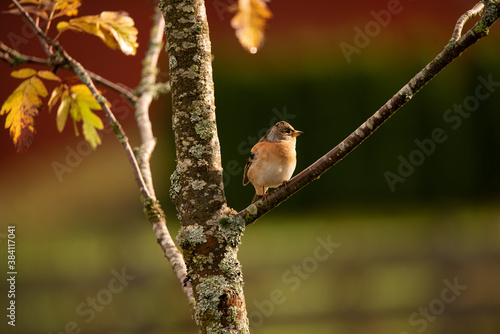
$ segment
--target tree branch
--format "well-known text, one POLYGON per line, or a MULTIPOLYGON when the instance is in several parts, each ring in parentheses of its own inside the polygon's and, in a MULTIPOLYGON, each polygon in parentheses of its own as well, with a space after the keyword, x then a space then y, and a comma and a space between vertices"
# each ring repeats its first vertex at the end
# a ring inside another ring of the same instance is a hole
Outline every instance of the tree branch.
POLYGON ((175 275, 180 283, 189 305, 191 312, 194 310, 195 300, 193 293, 193 289, 188 277, 186 264, 182 255, 173 240, 166 226, 166 218, 164 212, 159 203, 156 199, 148 198, 150 199, 144 199, 144 211, 148 219, 156 236, 157 240, 170 264, 175 275))
POLYGON ((144 61, 142 79, 138 89, 140 93, 139 98, 132 94, 130 89, 121 87, 94 73, 87 71, 56 42, 49 38, 36 24, 27 12, 16 0, 12 0, 35 31, 41 40, 52 47, 55 52, 53 56, 47 59, 31 57, 23 55, 1 43, 0 48, 0 57, 12 65, 18 65, 24 63, 34 63, 49 66, 54 66, 53 59, 57 53, 61 56, 63 60, 60 65, 75 72, 88 87, 100 105, 108 119, 116 136, 123 146, 130 163, 132 165, 135 178, 144 199, 144 207, 146 215, 152 226, 158 241, 182 286, 192 310, 194 302, 193 292, 187 277, 187 270, 182 255, 175 245, 166 226, 166 219, 163 211, 155 196, 154 192, 149 161, 154 148, 155 144, 148 112, 153 97, 156 93, 156 70, 164 32, 164 21, 160 11, 156 9, 149 48, 144 61), (105 99, 96 89, 93 80, 101 83, 126 96, 136 106, 136 117, 141 137, 142 145, 138 152, 138 158, 141 163, 141 168, 121 126, 108 106, 105 99))
MULTIPOLYGON (((54 57, 46 58, 47 59, 35 57, 22 54, 6 45, 0 41, 0 59, 4 60, 9 66, 18 66, 24 64, 36 64, 50 67, 59 66, 64 69, 71 70, 71 67, 54 57)), ((132 104, 136 103, 137 98, 134 94, 131 89, 123 85, 115 83, 97 74, 87 70, 87 72, 94 82, 103 85, 120 94, 128 100, 132 104)))
POLYGON ((109 88, 119 94, 126 98, 129 102, 129 103, 134 104, 137 100, 137 96, 133 93, 132 89, 122 84, 118 84, 111 81, 91 71, 87 70, 87 72, 91 79, 95 82, 109 88))
POLYGON ((22 15, 27 19, 34 31, 54 49, 54 52, 64 59, 72 69, 80 78, 80 79, 89 89, 101 107, 110 123, 112 129, 124 149, 130 163, 132 167, 136 182, 138 184, 141 194, 145 198, 151 198, 148 188, 144 181, 134 154, 127 137, 123 129, 110 109, 107 104, 107 100, 99 93, 88 73, 83 66, 69 55, 60 44, 51 39, 40 29, 25 9, 21 6, 17 0, 12 0, 15 6, 20 10, 22 15))
MULTIPOLYGON (((192 288, 187 278, 187 269, 182 255, 175 245, 166 226, 166 219, 163 211, 155 196, 149 161, 155 146, 155 141, 148 112, 153 97, 156 93, 156 70, 164 32, 164 19, 158 8, 155 12, 154 21, 150 41, 150 46, 143 63, 142 79, 138 90, 140 94, 138 98, 132 94, 130 89, 127 90, 97 75, 87 71, 56 42, 52 40, 40 29, 29 15, 17 1, 12 1, 19 9, 39 36, 58 53, 63 57, 65 63, 78 75, 83 83, 87 85, 94 96, 101 106, 111 124, 113 130, 118 139, 122 144, 133 168, 135 178, 144 199, 144 207, 146 215, 152 226, 158 241, 181 284, 192 310, 194 306, 194 300, 192 288), (131 102, 135 102, 136 112, 136 118, 140 132, 142 145, 137 154, 137 159, 121 126, 107 105, 106 100, 97 90, 94 84, 93 79, 127 96, 131 102)), ((7 61, 11 60, 17 64, 27 62, 36 63, 49 66, 53 65, 51 59, 44 59, 24 56, 2 44, 0 46, 2 53, 6 55, 7 61)))
POLYGON ((158 60, 162 48, 165 24, 162 13, 159 8, 155 8, 150 36, 149 47, 143 62, 142 78, 137 91, 140 93, 135 104, 135 115, 141 139, 141 146, 136 150, 136 154, 141 173, 148 188, 151 198, 144 201, 144 210, 159 243, 174 272, 180 283, 187 298, 192 311, 195 305, 192 287, 187 278, 187 269, 182 255, 176 246, 167 228, 165 215, 155 195, 150 164, 150 159, 156 144, 156 140, 153 135, 152 126, 149 116, 150 105, 156 92, 156 87, 155 89, 158 60))
POLYGON ((244 219, 247 226, 263 215, 276 207, 299 190, 318 178, 325 172, 340 161, 351 152, 373 133, 398 110, 404 105, 424 86, 429 82, 445 67, 481 38, 487 35, 491 26, 500 16, 500 5, 498 0, 485 0, 460 17, 452 38, 442 51, 424 68, 418 73, 388 101, 367 120, 339 144, 326 154, 289 181, 286 186, 279 187, 267 196, 267 200, 260 200, 235 215, 244 219), (471 17, 477 14, 481 9, 484 5, 485 10, 480 20, 461 38, 459 36, 464 23, 471 17))
POLYGON ((151 122, 149 116, 149 109, 155 93, 155 89, 158 59, 161 50, 165 24, 161 11, 156 7, 153 19, 153 25, 150 36, 149 47, 143 62, 142 76, 141 81, 137 90, 140 94, 135 104, 135 114, 141 138, 141 146, 137 152, 137 156, 142 174, 150 192, 154 197, 154 190, 149 161, 156 144, 156 140, 153 134, 151 122))
POLYGON ((24 55, 13 49, 7 46, 7 45, 0 41, 0 58, 6 62, 10 66, 16 66, 24 64, 38 64, 42 65, 49 66, 50 60, 48 59, 41 58, 24 55))
POLYGON ((484 8, 484 3, 482 2, 478 2, 473 8, 462 15, 458 20, 455 27, 451 40, 453 42, 457 42, 461 36, 463 28, 466 22, 470 20, 472 18, 479 15, 484 8))

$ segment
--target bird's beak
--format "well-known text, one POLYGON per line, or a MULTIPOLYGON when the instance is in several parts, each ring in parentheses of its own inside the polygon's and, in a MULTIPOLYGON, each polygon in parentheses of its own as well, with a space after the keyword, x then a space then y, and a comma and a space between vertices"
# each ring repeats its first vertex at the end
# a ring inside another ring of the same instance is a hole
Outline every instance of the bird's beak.
POLYGON ((305 132, 295 130, 293 134, 293 137, 297 137, 304 133, 305 132))

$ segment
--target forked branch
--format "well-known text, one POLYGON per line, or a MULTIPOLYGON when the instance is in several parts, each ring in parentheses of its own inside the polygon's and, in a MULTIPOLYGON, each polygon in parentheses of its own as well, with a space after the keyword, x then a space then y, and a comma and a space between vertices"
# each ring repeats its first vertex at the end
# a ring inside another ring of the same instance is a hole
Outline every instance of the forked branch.
POLYGON ((484 4, 483 2, 479 2, 470 10, 465 13, 458 19, 454 30, 452 36, 451 41, 455 42, 458 41, 462 34, 462 31, 465 24, 468 21, 472 18, 476 16, 481 15, 480 14, 484 8, 484 4))
POLYGON ((81 81, 88 87, 106 115, 116 136, 124 148, 134 173, 136 181, 141 191, 145 213, 155 233, 156 237, 175 273, 192 308, 194 301, 191 285, 187 280, 187 270, 182 255, 176 247, 166 226, 166 217, 155 195, 149 161, 155 146, 155 142, 149 117, 149 109, 153 98, 157 93, 156 75, 159 55, 162 49, 162 41, 164 34, 164 23, 163 16, 157 8, 155 12, 153 26, 150 38, 149 48, 143 62, 143 70, 141 82, 135 96, 129 88, 123 88, 118 85, 84 69, 81 64, 74 59, 56 42, 48 37, 38 26, 25 9, 21 6, 17 0, 12 0, 41 40, 51 47, 52 54, 46 59, 31 57, 23 55, 0 42, 0 57, 10 64, 15 65, 22 63, 35 63, 54 67, 53 58, 61 59, 58 65, 73 71, 79 76, 81 81), (105 99, 97 90, 94 84, 94 80, 102 83, 127 97, 131 103, 135 103, 137 123, 141 137, 141 147, 134 153, 124 131, 107 104, 105 99))
MULTIPOLYGON (((191 307, 195 304, 191 286, 187 280, 187 272, 185 263, 181 254, 175 245, 166 226, 166 217, 155 195, 152 181, 149 161, 154 148, 155 144, 148 112, 153 97, 156 93, 156 70, 164 32, 164 22, 160 10, 155 10, 154 23, 151 35, 149 49, 144 60, 142 78, 139 88, 139 97, 128 98, 135 103, 136 111, 136 118, 141 136, 142 145, 137 151, 137 158, 132 149, 124 131, 109 107, 105 98, 99 93, 94 84, 93 79, 103 82, 109 86, 114 87, 114 84, 95 74, 91 76, 87 70, 67 53, 58 43, 48 37, 38 26, 25 9, 21 6, 17 0, 12 1, 29 23, 41 40, 51 47, 54 53, 58 55, 68 67, 79 76, 81 81, 88 87, 100 105, 111 125, 113 131, 123 147, 131 165, 144 202, 145 213, 152 226, 158 241, 171 265, 181 285, 191 307)), ((0 51, 8 57, 19 58, 20 54, 16 54, 2 43, 0 51)), ((26 62, 49 63, 51 59, 46 60, 26 57, 26 62)))
POLYGON ((462 16, 458 21, 450 41, 440 53, 424 68, 418 73, 388 101, 367 120, 345 139, 325 155, 287 182, 287 187, 281 186, 267 196, 267 200, 260 200, 241 211, 237 215, 245 220, 246 225, 250 224, 263 215, 279 205, 296 192, 318 178, 329 169, 340 161, 362 143, 366 138, 372 134, 399 109, 403 106, 423 87, 428 83, 445 67, 481 38, 487 35, 491 26, 500 17, 500 5, 498 0, 484 0, 462 16), (480 20, 464 35, 460 37, 463 26, 467 20, 484 10, 483 14, 480 20))
MULTIPOLYGON (((61 68, 72 70, 68 65, 63 63, 63 60, 59 60, 55 57, 43 58, 35 57, 22 54, 6 45, 0 41, 0 58, 10 66, 18 66, 24 64, 36 64, 51 67, 61 66, 61 68)), ((136 102, 137 98, 133 93, 131 89, 120 84, 117 84, 97 74, 87 70, 87 72, 94 82, 103 85, 120 94, 128 100, 132 104, 136 102)))
POLYGON ((151 198, 148 188, 145 183, 133 151, 122 127, 107 104, 107 100, 99 93, 93 81, 83 66, 69 55, 59 43, 55 42, 44 33, 31 17, 27 11, 21 6, 17 0, 12 0, 15 6, 20 10, 21 14, 25 17, 32 28, 40 38, 53 48, 54 52, 56 53, 66 61, 75 73, 79 76, 81 81, 87 86, 101 107, 110 123, 112 129, 118 139, 122 145, 125 151, 129 161, 132 167, 136 182, 138 184, 141 193, 144 198, 151 198))

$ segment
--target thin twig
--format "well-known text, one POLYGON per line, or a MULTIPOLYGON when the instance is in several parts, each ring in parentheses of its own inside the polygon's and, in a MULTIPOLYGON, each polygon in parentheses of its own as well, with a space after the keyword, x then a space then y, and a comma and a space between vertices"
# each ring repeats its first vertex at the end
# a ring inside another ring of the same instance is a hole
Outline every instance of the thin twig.
POLYGON ((87 72, 92 79, 95 82, 107 87, 123 96, 132 104, 136 103, 137 99, 137 98, 134 94, 132 89, 126 86, 121 84, 117 84, 97 74, 88 70, 87 71, 87 72))
POLYGON ((193 310, 195 303, 192 286, 188 277, 186 264, 182 255, 176 246, 165 224, 165 221, 161 219, 151 223, 156 236, 157 240, 164 252, 165 256, 168 260, 179 282, 188 301, 191 311, 193 310))
POLYGON ((153 19, 148 50, 143 61, 142 77, 138 89, 139 95, 135 104, 135 114, 138 127, 141 138, 141 145, 136 154, 140 169, 149 191, 153 199, 150 201, 145 201, 145 211, 155 233, 157 240, 160 245, 183 289, 192 310, 195 302, 194 301, 193 290, 191 284, 187 278, 187 269, 182 255, 176 246, 166 226, 166 218, 155 196, 150 163, 150 159, 156 144, 156 140, 153 134, 151 122, 149 116, 149 112, 152 101, 155 94, 156 75, 159 56, 162 50, 162 43, 165 25, 163 16, 159 8, 156 8, 153 19))
POLYGON ((136 159, 132 149, 123 129, 110 109, 107 104, 107 100, 99 93, 88 73, 81 64, 71 57, 60 45, 49 38, 36 24, 31 17, 19 3, 17 0, 11 0, 21 12, 38 35, 46 41, 49 45, 53 47, 54 51, 62 56, 67 62, 80 79, 89 89, 94 97, 100 105, 109 121, 115 135, 122 145, 132 167, 136 182, 138 184, 141 193, 144 198, 151 198, 148 188, 145 183, 141 173, 136 159))
POLYGON ((455 28, 452 35, 451 41, 456 42, 458 41, 461 36, 463 28, 466 22, 470 20, 472 18, 479 15, 484 8, 484 4, 482 1, 478 3, 470 10, 469 10, 462 15, 457 21, 455 28))
MULTIPOLYGON (((35 64, 47 66, 60 66, 65 69, 71 70, 71 68, 62 62, 58 63, 53 57, 49 58, 42 58, 25 55, 9 47, 0 41, 0 59, 2 59, 11 66, 17 66, 23 64, 35 64)), ((97 74, 87 70, 87 72, 92 79, 95 82, 111 89, 124 97, 132 104, 136 103, 137 98, 134 94, 131 88, 125 86, 120 84, 117 84, 97 74)))
POLYGON ((7 45, 0 41, 0 58, 9 64, 9 66, 17 66, 26 63, 46 65, 50 64, 49 63, 49 59, 47 59, 36 57, 24 55, 13 49, 7 46, 7 45))
MULTIPOLYGON (((134 174, 144 200, 145 209, 158 241, 171 265, 183 288, 185 294, 192 309, 194 304, 194 298, 192 288, 187 278, 187 269, 182 255, 175 245, 166 226, 166 221, 164 213, 155 197, 149 161, 155 145, 151 124, 148 113, 151 102, 155 93, 156 71, 164 30, 164 23, 163 16, 160 11, 156 10, 153 30, 157 31, 151 36, 150 48, 147 53, 143 71, 143 76, 140 86, 141 93, 139 98, 132 94, 130 89, 121 87, 107 80, 96 74, 86 70, 57 43, 50 39, 36 24, 30 16, 16 0, 12 0, 28 21, 39 37, 59 53, 74 72, 79 75, 82 82, 86 84, 104 111, 118 139, 122 143, 129 161, 133 168, 134 174), (109 87, 125 96, 136 105, 136 116, 141 136, 142 144, 139 154, 141 163, 140 167, 123 129, 106 103, 106 99, 98 92, 94 84, 93 80, 109 87)), ((0 56, 13 64, 8 58, 12 56, 23 61, 52 66, 51 59, 44 59, 24 56, 2 44, 0 46, 2 52, 0 56)))
POLYGON ((140 94, 135 105, 136 115, 136 119, 139 129, 142 144, 137 155, 143 176, 150 192, 154 195, 154 190, 149 161, 156 144, 156 140, 153 134, 151 122, 149 116, 149 109, 154 96, 154 86, 156 83, 157 66, 160 53, 162 49, 162 42, 164 34, 164 27, 165 25, 162 13, 157 7, 153 19, 153 25, 151 32, 148 50, 143 61, 142 78, 137 90, 140 94))
POLYGON ((329 169, 340 161, 357 147, 368 137, 372 134, 399 109, 404 105, 424 86, 428 83, 445 67, 481 38, 487 35, 490 27, 500 16, 500 4, 498 0, 485 0, 485 10, 480 20, 461 38, 455 42, 451 40, 441 53, 436 56, 427 66, 418 73, 398 92, 365 122, 339 144, 326 154, 289 181, 286 186, 281 186, 267 196, 267 200, 260 200, 235 215, 245 220, 246 225, 250 224, 263 215, 279 205, 299 190, 318 178, 329 169))

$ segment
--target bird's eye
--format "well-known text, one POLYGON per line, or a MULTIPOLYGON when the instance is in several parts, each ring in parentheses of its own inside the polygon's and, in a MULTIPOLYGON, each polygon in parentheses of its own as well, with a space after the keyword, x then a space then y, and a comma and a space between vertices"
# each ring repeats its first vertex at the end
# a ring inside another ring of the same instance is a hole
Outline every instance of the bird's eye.
POLYGON ((286 129, 285 132, 289 134, 290 132, 291 134, 291 129, 286 129))

